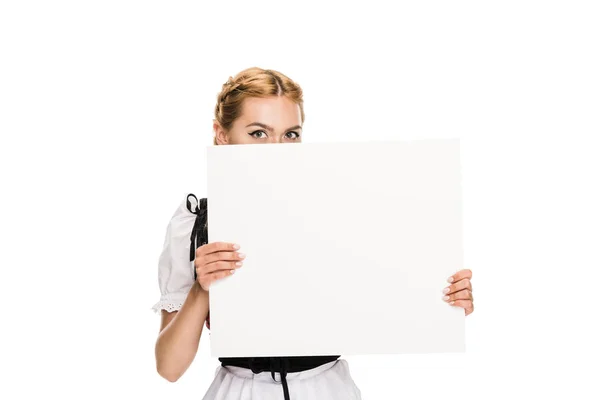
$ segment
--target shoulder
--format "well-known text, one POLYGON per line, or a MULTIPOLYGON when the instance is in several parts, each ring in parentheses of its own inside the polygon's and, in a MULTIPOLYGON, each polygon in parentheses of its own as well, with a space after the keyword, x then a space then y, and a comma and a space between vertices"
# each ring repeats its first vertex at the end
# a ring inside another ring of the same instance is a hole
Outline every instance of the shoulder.
POLYGON ((188 193, 181 198, 173 214, 171 219, 183 219, 192 217, 196 215, 197 211, 201 208, 203 204, 206 205, 206 198, 199 198, 193 193, 188 193))
POLYGON ((170 233, 171 237, 189 236, 191 232, 191 228, 196 220, 196 219, 205 217, 207 207, 207 198, 199 198, 192 193, 188 193, 180 201, 172 215, 169 223, 170 233))
MULTIPOLYGON (((193 261, 195 257, 195 250, 201 245, 207 243, 207 203, 206 198, 202 198, 198 199, 193 193, 188 193, 178 206, 173 215, 169 224, 167 234, 169 238, 171 250, 171 257, 183 258, 185 256, 189 262, 193 261)), ((196 276, 194 272, 194 280, 196 276)))
POLYGON ((187 211, 196 215, 202 212, 205 212, 207 208, 207 198, 198 198, 194 193, 188 193, 185 197, 184 201, 180 204, 180 208, 183 204, 187 211))

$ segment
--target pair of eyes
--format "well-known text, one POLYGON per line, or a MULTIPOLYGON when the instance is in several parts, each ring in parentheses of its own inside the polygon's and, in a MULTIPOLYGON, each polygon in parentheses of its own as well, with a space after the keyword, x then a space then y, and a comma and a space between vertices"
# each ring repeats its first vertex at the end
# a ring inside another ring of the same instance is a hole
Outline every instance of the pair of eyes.
MULTIPOLYGON (((261 130, 256 130, 256 131, 249 133, 249 135, 255 138, 259 139, 263 138, 267 135, 265 131, 261 130), (257 134, 261 134, 261 133, 265 135, 265 136, 257 136, 257 134)), ((285 135, 288 139, 295 140, 299 138, 300 136, 299 132, 294 131, 290 131, 285 134, 285 135)))

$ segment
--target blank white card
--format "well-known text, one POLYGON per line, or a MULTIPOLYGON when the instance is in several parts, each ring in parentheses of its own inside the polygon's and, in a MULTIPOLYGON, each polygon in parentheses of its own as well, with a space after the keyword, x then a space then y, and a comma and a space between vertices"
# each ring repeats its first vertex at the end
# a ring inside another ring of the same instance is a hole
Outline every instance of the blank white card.
POLYGON ((213 284, 210 289, 211 355, 218 357, 338 355, 450 352, 464 352, 464 310, 442 301, 446 279, 463 267, 462 228, 462 199, 459 139, 425 139, 393 142, 273 144, 213 146, 208 148, 208 240, 238 243, 246 257, 244 264, 236 273, 213 284))

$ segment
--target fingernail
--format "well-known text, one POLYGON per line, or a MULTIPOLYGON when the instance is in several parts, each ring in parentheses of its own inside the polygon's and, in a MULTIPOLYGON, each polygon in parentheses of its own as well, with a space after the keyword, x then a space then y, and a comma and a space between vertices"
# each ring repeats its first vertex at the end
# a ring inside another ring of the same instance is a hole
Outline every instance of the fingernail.
POLYGON ((443 291, 443 293, 447 293, 451 290, 449 288, 445 288, 443 291))
POLYGON ((452 277, 448 278, 447 281, 451 283, 452 281, 453 283, 454 278, 452 277))
POLYGON ((236 244, 234 244, 233 247, 236 251, 237 250, 240 248, 240 245, 236 244))
POLYGON ((241 258, 245 258, 245 254, 243 253, 238 253, 238 256, 241 258))
POLYGON ((229 271, 231 272, 229 273, 234 274, 236 270, 234 269, 233 269, 229 271))
POLYGON ((241 262, 237 262, 234 264, 238 267, 240 267, 244 264, 241 262))
POLYGON ((454 301, 453 301, 448 304, 453 305, 454 305, 454 301))
POLYGON ((442 299, 446 301, 449 300, 449 296, 443 296, 442 299))

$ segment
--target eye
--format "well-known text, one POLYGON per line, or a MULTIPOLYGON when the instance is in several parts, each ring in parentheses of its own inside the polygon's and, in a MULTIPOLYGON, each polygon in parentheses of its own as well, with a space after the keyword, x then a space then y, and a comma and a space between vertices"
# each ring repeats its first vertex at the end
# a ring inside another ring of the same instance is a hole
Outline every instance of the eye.
POLYGON ((299 138, 300 136, 300 134, 294 131, 289 131, 291 132, 287 132, 286 135, 287 138, 292 139, 294 140, 299 138), (289 135, 291 134, 292 136, 289 135))
POLYGON ((264 137, 266 137, 266 133, 265 132, 261 130, 259 130, 249 133, 249 135, 255 138, 259 138, 258 139, 263 138, 259 136, 256 135, 262 134, 261 133, 265 135, 264 137))

